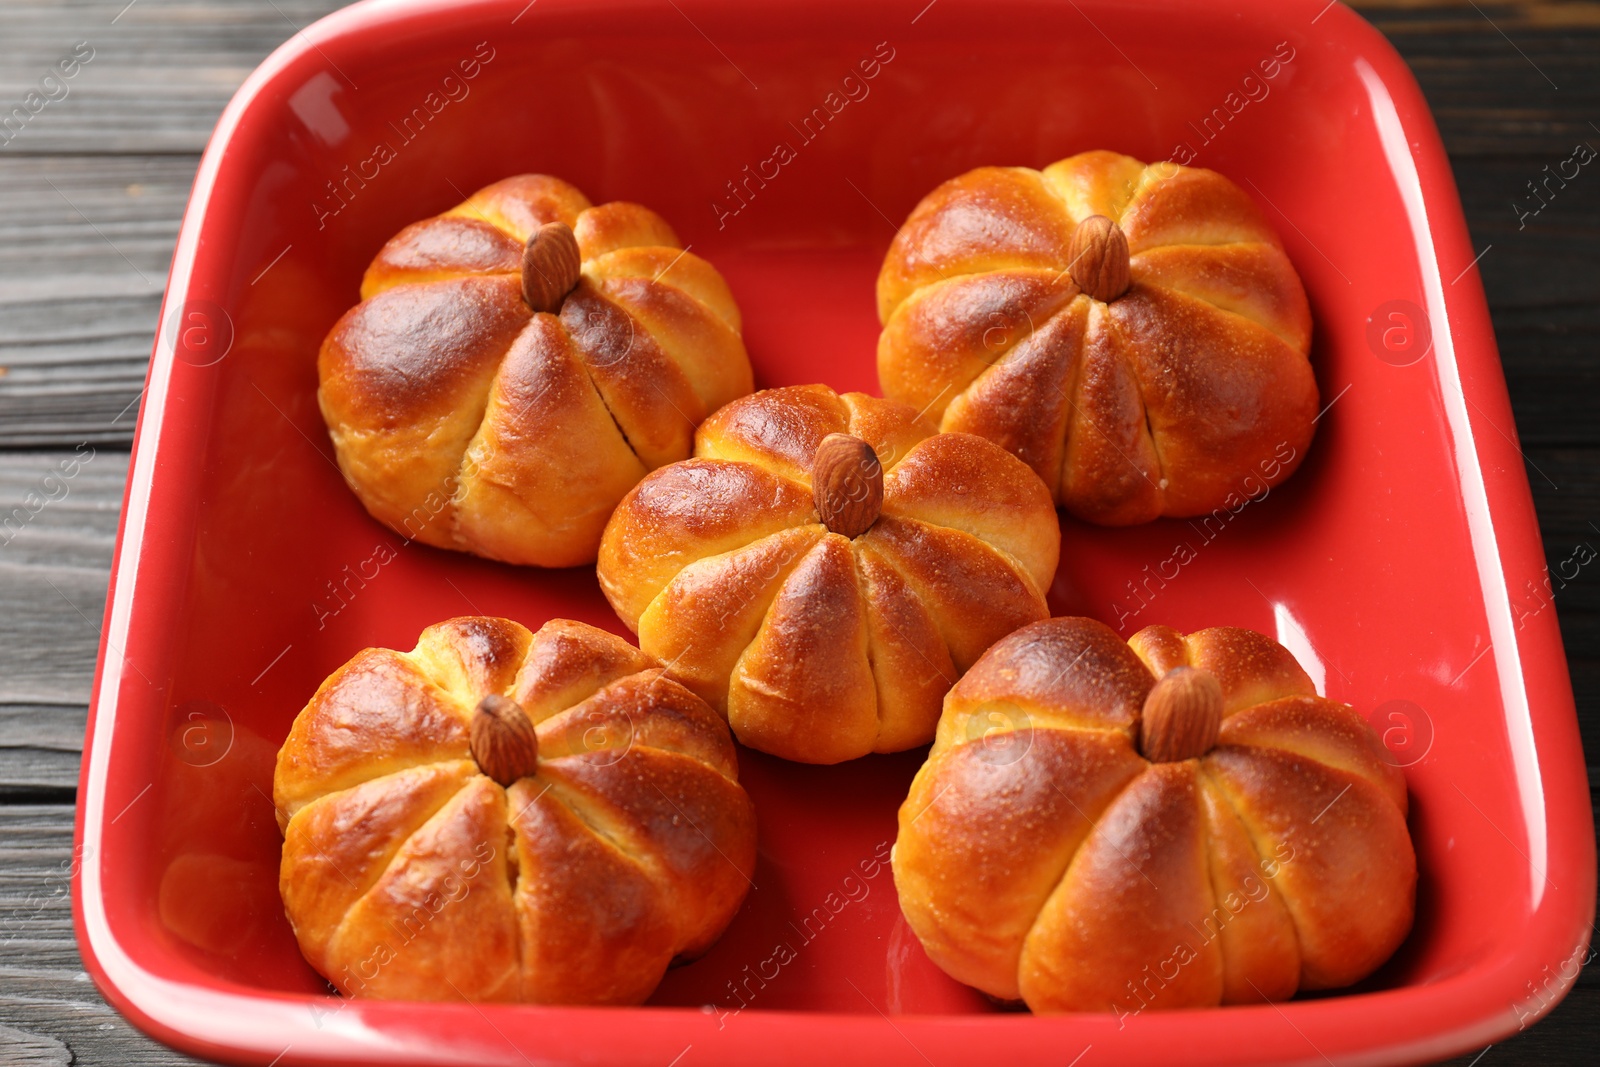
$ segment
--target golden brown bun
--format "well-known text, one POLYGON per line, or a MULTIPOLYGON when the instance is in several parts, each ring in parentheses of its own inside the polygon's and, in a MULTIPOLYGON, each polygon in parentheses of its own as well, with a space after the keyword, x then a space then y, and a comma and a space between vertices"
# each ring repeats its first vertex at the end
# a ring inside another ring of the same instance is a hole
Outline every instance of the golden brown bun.
POLYGON ((411 653, 367 648, 328 678, 299 715, 278 756, 273 795, 284 840, 280 885, 285 907, 306 959, 346 995, 379 998, 597 1004, 637 1004, 647 998, 674 957, 700 955, 719 936, 745 896, 755 859, 754 809, 736 777, 735 751, 727 727, 710 708, 624 640, 582 623, 555 619, 533 634, 511 620, 468 616, 427 628, 411 653), (479 702, 491 693, 517 701, 537 729, 538 769, 505 789, 479 770, 469 746, 469 724, 479 702))
POLYGON ((706 414, 752 389, 752 373, 740 336, 740 315, 723 279, 707 262, 681 248, 670 227, 646 207, 619 201, 593 207, 575 187, 547 176, 525 175, 494 183, 442 215, 411 225, 385 244, 366 272, 359 303, 333 327, 321 348, 319 401, 345 477, 372 515, 406 537, 515 563, 563 566, 592 562, 604 523, 620 497, 650 469, 689 456, 694 429, 706 414), (531 233, 553 221, 572 227, 582 261, 581 278, 556 312, 535 314, 522 297, 522 247, 531 233))
POLYGON ((931 739, 944 691, 991 643, 1020 625, 1047 617, 1044 594, 1055 574, 1060 532, 1047 489, 1027 467, 987 441, 966 434, 936 434, 905 405, 818 385, 764 391, 726 406, 699 427, 694 459, 656 470, 625 496, 605 530, 597 566, 601 586, 620 616, 679 679, 727 716, 741 742, 784 758, 821 764, 913 747, 931 739), (819 522, 810 470, 817 444, 830 433, 849 433, 873 447, 883 469, 883 514, 864 534, 848 539, 819 522))
POLYGON ((1312 321, 1303 287, 1278 238, 1242 189, 1215 172, 1096 151, 1070 157, 1039 171, 1018 167, 982 167, 946 182, 922 200, 894 239, 878 278, 879 376, 885 395, 924 408, 943 430, 971 432, 999 443, 1034 468, 1064 507, 1081 518, 1112 526, 1201 514, 1279 483, 1296 469, 1312 437, 1319 396, 1308 360, 1312 321), (1117 222, 1127 238, 1132 288, 1109 303, 1094 300, 1074 283, 1068 249, 1077 223, 1096 214, 1117 222))
POLYGON ((933 960, 955 978, 1002 999, 1025 1001, 1034 1011, 1138 1011, 1285 999, 1300 989, 1332 989, 1362 979, 1392 955, 1412 924, 1416 878, 1404 780, 1374 732, 1347 706, 1322 698, 1287 650, 1254 631, 1217 627, 1186 636, 1165 627, 1148 627, 1125 643, 1103 624, 1085 618, 1056 618, 1020 629, 991 648, 947 696, 935 743, 901 810, 893 866, 902 912, 933 960), (1218 743, 1200 758, 1151 764, 1137 748, 1142 707, 1158 676, 1183 665, 1204 669, 1220 683, 1224 711, 1218 743))

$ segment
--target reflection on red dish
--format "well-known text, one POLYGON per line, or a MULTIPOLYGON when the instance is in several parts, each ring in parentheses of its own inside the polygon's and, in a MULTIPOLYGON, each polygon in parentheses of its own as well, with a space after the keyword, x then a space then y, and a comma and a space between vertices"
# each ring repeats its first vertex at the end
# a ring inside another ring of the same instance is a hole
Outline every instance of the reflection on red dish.
POLYGON ((131 471, 82 779, 77 922, 86 963, 109 1000, 148 1032, 197 1054, 254 1063, 897 1062, 1094 1061, 1242 1064, 1338 1058, 1407 1063, 1481 1047, 1546 1012, 1575 976, 1594 906, 1594 838, 1570 689, 1554 611, 1526 590, 1544 574, 1537 528, 1471 248, 1439 139, 1411 76, 1378 34, 1340 5, 1247 0, 1226 20, 1205 3, 827 3, 637 2, 392 0, 342 11, 297 36, 251 77, 222 118, 199 174, 176 254, 131 471), (269 755, 319 680, 362 646, 404 644, 428 623, 465 612, 508 615, 532 627, 560 615, 621 631, 587 569, 537 573, 406 544, 368 518, 339 477, 315 402, 315 350, 384 238, 507 173, 554 172, 603 198, 645 201, 725 274, 743 310, 758 385, 812 382, 875 392, 873 280, 896 223, 937 183, 982 163, 1039 164, 1094 146, 1218 168, 1252 193, 1278 228, 1313 301, 1313 361, 1328 408, 1302 470, 1288 483, 1206 519, 1107 531, 1067 521, 1052 609, 1101 617, 1126 635, 1149 623, 1252 626, 1290 646, 1326 692, 1373 717, 1407 772, 1421 873, 1418 926, 1393 961, 1354 992, 1269 1007, 1038 1019, 991 1004, 940 974, 903 927, 883 854, 920 751, 816 769, 741 752, 741 774, 761 813, 761 857, 747 906, 706 958, 671 971, 647 1008, 577 1009, 338 1001, 300 957, 282 914, 240 897, 236 945, 192 865, 217 863, 218 881, 276 864, 269 755), (193 922, 170 921, 192 892, 193 922))

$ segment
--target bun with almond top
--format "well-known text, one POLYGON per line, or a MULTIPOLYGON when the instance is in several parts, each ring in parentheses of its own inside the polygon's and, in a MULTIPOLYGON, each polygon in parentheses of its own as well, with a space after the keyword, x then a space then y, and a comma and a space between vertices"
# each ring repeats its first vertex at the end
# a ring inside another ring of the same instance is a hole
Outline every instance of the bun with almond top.
POLYGON ((1188 635, 1153 625, 1124 642, 1107 626, 1086 618, 1056 618, 1022 628, 992 647, 949 693, 932 750, 901 809, 892 861, 902 912, 932 959, 952 976, 999 999, 1024 1002, 1035 1012, 1118 1012, 1282 1000, 1301 990, 1337 989, 1363 979, 1390 957, 1412 926, 1417 875, 1404 779, 1375 733, 1350 707, 1320 696, 1286 649, 1254 631, 1217 627, 1188 635))
POLYGON ((604 532, 597 568, 602 590, 648 651, 727 718, 742 743, 787 759, 822 764, 909 748, 931 740, 945 690, 993 642, 1021 625, 1047 617, 1045 595, 1056 569, 1061 534, 1047 488, 1026 466, 992 443, 969 434, 938 434, 906 405, 817 385, 768 390, 728 405, 700 426, 694 458, 656 470, 625 496, 604 532))
POLYGON ((1095 524, 1125 525, 1230 508, 1289 477, 1304 457, 1317 420, 1318 390, 1308 361, 1312 320, 1303 286, 1278 237, 1244 190, 1216 172, 1095 150, 1044 167, 983 167, 946 181, 919 203, 892 243, 878 278, 879 378, 885 395, 927 411, 943 430, 978 433, 1019 456, 1045 480, 1059 506, 1095 524))
POLYGON ((449 211, 405 228, 382 248, 364 275, 360 302, 335 324, 321 348, 319 402, 346 480, 373 516, 407 538, 509 562, 554 567, 593 562, 601 530, 618 500, 649 470, 689 456, 695 427, 708 413, 752 389, 752 371, 740 337, 741 317, 725 282, 712 266, 683 248, 667 223, 649 209, 621 201, 592 206, 578 189, 553 177, 526 174, 490 185, 449 211))
POLYGON ((369 647, 329 676, 297 717, 277 759, 273 796, 284 838, 280 886, 286 912, 305 958, 345 995, 375 998, 634 1005, 649 997, 673 959, 698 957, 720 936, 746 894, 755 862, 755 813, 737 778, 734 743, 719 716, 627 641, 582 623, 555 619, 533 634, 508 619, 467 616, 428 627, 410 653, 369 647))

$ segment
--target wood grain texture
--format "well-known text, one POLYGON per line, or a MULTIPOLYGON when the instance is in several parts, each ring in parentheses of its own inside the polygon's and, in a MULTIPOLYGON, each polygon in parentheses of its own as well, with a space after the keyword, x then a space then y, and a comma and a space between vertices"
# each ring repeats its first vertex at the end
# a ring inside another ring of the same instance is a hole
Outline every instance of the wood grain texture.
POLYGON ((69 804, 0 804, 0 1065, 24 1065, 163 1065, 196 1063, 144 1037, 99 998, 77 954, 72 932, 70 877, 73 866, 73 810, 69 804))
MULTIPOLYGON (((179 221, 197 165, 194 157, 72 157, 63 160, 10 154, 15 144, 0 148, 0 186, 6 193, 0 208, 0 368, 0 444, 76 444, 82 441, 125 446, 131 439, 161 297, 179 221)), ((37 121, 53 118, 46 110, 37 121)))
MULTIPOLYGON (((203 144, 229 95, 266 54, 337 3, 309 0, 5 0, 0 5, 0 102, 9 107, 80 40, 95 50, 64 99, 50 105, 0 148, 0 1065, 168 1065, 194 1062, 141 1036, 100 1000, 83 970, 72 936, 68 889, 78 757, 135 414, 177 227, 203 144)), ((1499 429, 1521 441, 1550 562, 1568 559, 1580 543, 1600 547, 1600 426, 1592 412, 1600 382, 1600 175, 1588 168, 1532 217, 1527 187, 1582 141, 1600 147, 1600 2, 1537 0, 1516 4, 1437 0, 1371 0, 1356 5, 1391 38, 1420 78, 1450 155, 1480 261, 1517 422, 1499 429)), ((1600 1041, 1600 972, 1591 966, 1546 1021, 1456 1065, 1587 1064, 1600 1041)), ((1594 782, 1600 770, 1600 567, 1591 564, 1555 593, 1594 782)))
POLYGON ((199 155, 221 110, 239 84, 265 56, 299 30, 342 4, 320 0, 62 0, 14 0, 5 4, 0 39, 0 100, 20 97, 49 66, 83 40, 94 54, 71 83, 70 93, 41 112, 3 152, 51 156, 161 153, 199 155))

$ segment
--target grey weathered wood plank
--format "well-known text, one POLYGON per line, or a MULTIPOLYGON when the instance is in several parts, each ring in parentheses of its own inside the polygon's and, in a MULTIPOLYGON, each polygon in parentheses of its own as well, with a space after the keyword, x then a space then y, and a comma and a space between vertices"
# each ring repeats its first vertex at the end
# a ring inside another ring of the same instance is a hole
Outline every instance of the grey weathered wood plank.
POLYGON ((28 452, 0 452, 0 565, 53 567, 88 570, 104 576, 109 567, 112 547, 118 526, 129 457, 127 450, 83 445, 68 449, 28 452))
POLYGON ((269 51, 339 4, 325 0, 276 0, 272 3, 170 2, 166 0, 41 0, 28 4, 8 3, 0 14, 0 111, 8 112, 65 55, 91 55, 64 84, 67 95, 47 104, 20 127, 0 137, 0 447, 129 443, 176 231, 198 159, 218 115, 238 85, 269 51))
POLYGON ((191 186, 196 162, 192 157, 82 157, 65 160, 10 156, 0 151, 0 258, 0 444, 127 443, 131 438, 163 288, 180 217, 191 186))
POLYGON ((84 450, 49 453, 0 453, 0 647, 7 648, 6 669, 0 672, 0 705, 32 704, 77 706, 86 703, 95 655, 128 458, 128 453, 85 446, 84 450))
POLYGON ((73 1061, 71 1053, 63 1043, 54 1038, 38 1034, 32 1034, 0 1025, 0 1061, 18 1067, 68 1067, 73 1061))
POLYGON ((87 712, 86 707, 72 704, 53 705, 0 703, 0 801, 9 795, 37 796, 51 795, 64 800, 71 799, 75 792, 87 712))
POLYGON ((322 0, 275 0, 271 3, 186 2, 167 0, 35 0, 27 4, 7 4, 0 42, 0 100, 17 100, 79 42, 86 42, 93 55, 67 83, 68 95, 42 108, 2 151, 17 154, 199 152, 231 93, 264 56, 303 27, 340 5, 322 0))
POLYGON ((196 1063, 144 1037, 102 1001, 84 969, 73 938, 69 879, 73 864, 73 808, 69 805, 0 805, 0 1065, 55 1065, 69 1063, 110 1067, 196 1063))
POLYGON ((87 446, 69 451, 42 453, 0 453, 0 648, 4 649, 0 674, 0 797, 55 791, 67 798, 75 787, 88 697, 107 580, 128 463, 127 452, 87 446))

